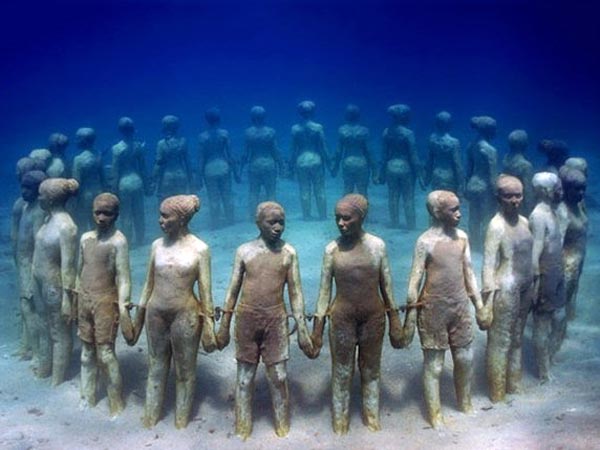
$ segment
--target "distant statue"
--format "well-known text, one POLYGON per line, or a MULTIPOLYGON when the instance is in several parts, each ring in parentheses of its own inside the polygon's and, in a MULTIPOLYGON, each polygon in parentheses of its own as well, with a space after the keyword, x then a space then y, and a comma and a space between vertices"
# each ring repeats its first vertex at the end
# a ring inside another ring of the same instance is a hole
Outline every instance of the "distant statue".
POLYGON ((557 174, 560 167, 565 164, 566 161, 569 157, 569 149, 565 141, 554 139, 543 139, 538 144, 538 152, 546 157, 544 168, 544 170, 552 173, 557 174))
POLYGON ((298 112, 302 121, 292 126, 291 135, 292 133, 290 168, 291 174, 297 176, 299 187, 302 213, 304 221, 312 219, 311 210, 311 197, 314 196, 316 203, 319 220, 324 220, 326 216, 325 170, 329 165, 329 158, 324 133, 323 126, 313 120, 316 104, 311 101, 302 101, 298 106, 298 112))
POLYGON ((461 150, 460 141, 456 138, 450 135, 451 122, 452 118, 451 114, 445 111, 436 114, 435 123, 435 131, 430 135, 428 146, 429 153, 425 169, 424 179, 425 185, 431 185, 431 190, 446 190, 451 191, 461 197, 464 192, 464 173, 461 158, 461 150))
POLYGON ((528 136, 526 132, 518 129, 511 132, 508 137, 509 149, 508 153, 504 156, 503 163, 503 173, 514 176, 519 179, 523 187, 523 199, 521 209, 523 215, 528 216, 531 212, 536 204, 535 197, 531 181, 534 173, 533 164, 524 156, 528 146, 528 136))
POLYGON ((121 229, 131 244, 138 246, 143 245, 145 236, 145 224, 144 195, 150 195, 151 185, 146 173, 145 160, 145 143, 135 140, 135 128, 133 120, 128 117, 120 117, 118 124, 118 129, 122 138, 118 143, 112 146, 112 191, 118 195, 120 202, 121 229))
POLYGON ((212 108, 205 112, 205 118, 209 128, 200 134, 199 141, 200 150, 199 155, 200 159, 199 168, 199 188, 205 185, 207 190, 210 213, 210 220, 211 228, 217 228, 221 222, 221 217, 223 217, 227 225, 233 224, 234 218, 232 191, 232 175, 238 183, 240 178, 237 172, 236 164, 231 152, 230 140, 228 131, 220 127, 221 118, 220 111, 216 108, 212 108))
POLYGON ((266 110, 261 106, 253 106, 250 113, 252 125, 245 130, 245 151, 242 157, 240 171, 248 163, 249 183, 249 192, 248 205, 250 217, 254 220, 254 214, 262 189, 264 193, 265 200, 275 200, 277 176, 283 174, 283 162, 276 141, 276 135, 274 129, 265 125, 266 110))
POLYGON ((379 183, 388 183, 388 204, 391 226, 395 228, 399 227, 399 203, 402 198, 407 228, 411 230, 416 228, 416 221, 414 201, 414 190, 416 180, 424 188, 421 164, 418 158, 415 141, 414 133, 407 127, 410 120, 410 107, 402 104, 397 104, 389 107, 387 111, 391 118, 392 124, 383 131, 383 154, 379 176, 379 183))
POLYGON ((490 305, 484 305, 478 289, 475 275, 473 271, 468 236, 457 227, 461 216, 458 196, 450 191, 432 191, 427 198, 427 208, 432 220, 432 226, 418 237, 415 247, 408 288, 407 303, 408 312, 405 321, 403 333, 403 344, 407 345, 412 341, 417 321, 424 360, 423 380, 425 401, 429 422, 435 429, 443 426, 440 397, 440 380, 443 369, 446 350, 451 349, 454 366, 454 383, 459 410, 468 414, 473 411, 471 399, 471 383, 473 368, 473 351, 472 347, 473 333, 469 298, 475 307, 477 322, 481 329, 489 328, 492 318, 490 305))
POLYGON ((162 120, 162 130, 164 137, 157 143, 155 163, 152 176, 153 181, 156 185, 156 192, 159 202, 170 196, 190 193, 192 185, 192 170, 189 159, 186 138, 177 136, 180 124, 179 118, 172 115, 165 115, 162 120))
POLYGON ((493 320, 488 333, 486 361, 488 383, 490 399, 494 402, 503 401, 506 393, 519 393, 522 374, 522 342, 524 329, 533 298, 532 250, 533 240, 527 219, 519 214, 519 209, 523 199, 523 187, 518 178, 507 175, 499 175, 496 184, 496 193, 498 204, 498 211, 489 224, 484 242, 482 281, 482 295, 485 304, 491 304, 493 309, 493 320))
POLYGON ((337 151, 333 159, 332 175, 335 177, 341 164, 344 184, 344 194, 356 192, 366 197, 368 192, 368 186, 372 175, 375 171, 375 166, 368 147, 369 131, 367 127, 359 124, 360 114, 360 109, 355 105, 350 104, 346 107, 345 118, 346 123, 340 127, 338 131, 339 139, 337 151))
POLYGON ((368 209, 367 199, 359 194, 348 194, 338 201, 335 211, 335 219, 341 236, 327 245, 323 259, 319 295, 316 308, 312 338, 316 357, 322 346, 323 334, 326 318, 330 319, 329 334, 332 362, 332 424, 335 434, 347 434, 349 427, 349 413, 350 395, 357 351, 361 382, 363 423, 372 431, 380 430, 379 411, 380 377, 381 355, 387 315, 389 322, 389 333, 391 344, 398 349, 402 341, 402 328, 393 294, 391 272, 385 244, 381 239, 364 231, 363 225, 368 209), (335 297, 333 298, 332 284, 335 279, 335 297))
POLYGON ((538 199, 538 203, 529 217, 529 224, 534 239, 533 250, 534 300, 533 316, 534 320, 533 333, 533 339, 539 379, 543 383, 548 381, 551 361, 554 355, 559 348, 561 340, 564 334, 566 297, 562 248, 563 237, 557 210, 562 197, 562 188, 560 180, 556 174, 549 172, 541 172, 534 175, 532 182, 538 199))
POLYGON ((164 402, 166 385, 172 359, 176 376, 175 427, 184 429, 189 421, 196 384, 196 363, 200 340, 205 351, 212 353, 216 348, 211 280, 211 263, 210 250, 205 243, 189 232, 188 223, 200 207, 200 201, 196 195, 177 195, 166 199, 161 203, 159 224, 165 236, 153 242, 147 274, 137 312, 132 336, 127 336, 130 346, 136 342, 145 322, 148 345, 149 369, 143 420, 144 426, 150 428, 158 422, 164 402), (193 290, 197 284, 198 297, 193 290))
POLYGON ((496 122, 493 118, 486 116, 471 117, 471 127, 477 134, 476 138, 469 146, 467 150, 467 182, 465 196, 469 203, 469 238, 474 248, 481 249, 483 242, 483 231, 494 214, 495 208, 494 193, 495 179, 497 175, 497 150, 490 143, 496 133, 496 122))
POLYGON ((582 171, 565 164, 559 171, 559 177, 562 184, 564 196, 562 214, 558 216, 563 222, 564 237, 562 254, 565 276, 566 300, 566 320, 574 320, 576 316, 577 295, 580 277, 585 259, 588 228, 588 217, 585 209, 584 200, 587 184, 587 178, 582 171))
POLYGON ((44 170, 47 174, 47 170, 50 165, 53 158, 50 150, 43 148, 37 148, 39 149, 34 149, 30 152, 28 156, 36 160, 43 165, 43 172, 44 170))
POLYGON ((76 309, 73 296, 76 275, 77 227, 65 207, 67 200, 76 194, 79 184, 75 179, 51 178, 40 183, 38 200, 41 207, 49 216, 36 234, 32 265, 34 304, 40 318, 37 330, 39 337, 39 357, 36 375, 42 378, 52 375, 52 385, 56 386, 63 382, 71 359, 72 347, 72 323, 75 319, 76 309))
POLYGON ((217 336, 218 347, 222 349, 229 343, 231 318, 235 310, 236 318, 235 333, 237 368, 237 378, 235 400, 235 433, 244 440, 250 436, 252 429, 252 402, 255 376, 260 358, 265 365, 272 403, 276 434, 281 437, 286 436, 290 428, 287 364, 289 357, 288 317, 284 301, 284 290, 287 286, 293 316, 296 321, 300 348, 309 356, 314 353, 304 314, 304 303, 301 286, 298 259, 295 249, 281 238, 285 225, 285 213, 281 205, 274 202, 262 202, 256 208, 256 223, 260 231, 259 237, 237 248, 231 281, 226 296, 223 316, 217 336))
POLYGON ((69 170, 66 161, 65 155, 69 142, 68 138, 64 134, 58 133, 54 133, 50 135, 48 143, 48 150, 51 152, 52 156, 46 171, 48 176, 52 178, 65 178, 69 176, 69 170))
POLYGON ((19 347, 16 354, 22 359, 29 359, 33 357, 35 365, 39 356, 39 340, 37 327, 39 319, 35 309, 33 294, 32 266, 35 238, 36 233, 42 225, 46 217, 46 213, 41 209, 38 199, 38 192, 39 186, 47 177, 44 171, 38 170, 31 170, 26 172, 20 177, 21 197, 21 202, 16 202, 12 214, 11 238, 13 246, 13 253, 19 281, 19 301, 21 317, 21 333, 19 347))
POLYGON ((81 357, 81 407, 95 406, 96 402, 97 381, 99 369, 106 375, 109 410, 112 417, 117 416, 124 408, 122 393, 123 382, 118 362, 115 353, 115 342, 119 324, 125 329, 133 329, 127 307, 130 302, 131 284, 127 241, 124 235, 114 227, 119 213, 119 200, 114 194, 102 193, 93 200, 93 213, 96 229, 83 234, 80 240, 79 255, 76 286, 78 310, 78 334, 82 344, 81 357))
POLYGON ((75 202, 74 212, 75 220, 81 232, 94 229, 94 222, 92 212, 92 206, 94 198, 106 188, 103 166, 100 157, 96 152, 94 148, 96 137, 95 131, 91 128, 79 128, 76 133, 77 146, 80 150, 80 154, 76 155, 73 161, 73 178, 79 182, 79 190, 75 202))
POLYGON ((570 157, 565 160, 564 166, 578 170, 583 173, 583 174, 587 179, 588 173, 588 164, 586 159, 581 157, 570 157))

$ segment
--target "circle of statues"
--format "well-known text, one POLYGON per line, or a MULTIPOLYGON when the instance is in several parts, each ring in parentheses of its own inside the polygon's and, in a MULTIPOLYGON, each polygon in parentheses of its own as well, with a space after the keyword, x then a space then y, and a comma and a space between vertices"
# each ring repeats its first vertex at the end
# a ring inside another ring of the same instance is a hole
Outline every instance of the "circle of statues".
POLYGON ((11 236, 18 277, 22 328, 17 355, 32 360, 35 376, 63 383, 73 346, 71 329, 75 322, 81 343, 81 408, 95 406, 99 374, 104 374, 111 417, 123 411, 122 376, 114 349, 119 327, 126 342, 135 346, 145 326, 149 359, 143 425, 152 428, 161 418, 169 369, 173 365, 176 379, 175 426, 182 429, 189 423, 196 382, 196 365, 199 346, 209 353, 229 346, 232 322, 237 368, 235 395, 235 433, 244 440, 251 435, 254 382, 260 360, 264 363, 271 396, 276 435, 285 436, 291 427, 287 369, 290 335, 296 332, 300 349, 310 359, 319 357, 327 325, 331 358, 332 428, 337 435, 349 432, 352 381, 356 363, 360 373, 363 424, 371 431, 380 430, 379 409, 382 349, 386 327, 392 348, 408 348, 417 330, 423 355, 423 389, 427 419, 433 428, 444 426, 439 387, 447 349, 454 363, 454 383, 459 411, 471 412, 474 324, 487 332, 486 369, 490 401, 504 401, 506 394, 521 393, 523 335, 528 316, 533 315, 533 343, 539 381, 546 383, 570 322, 576 315, 578 285, 585 258, 588 223, 585 201, 587 164, 584 158, 570 157, 564 141, 542 140, 537 148, 546 158, 544 170, 536 173, 525 154, 529 141, 525 130, 513 130, 508 137, 508 150, 499 174, 497 149, 491 143, 496 133, 496 120, 487 116, 472 117, 470 125, 476 135, 466 149, 466 171, 463 167, 460 141, 450 134, 452 115, 444 110, 436 115, 424 166, 419 160, 414 132, 409 128, 411 107, 399 103, 389 107, 390 124, 382 134, 382 157, 378 165, 371 153, 368 128, 360 124, 360 108, 347 105, 335 155, 329 156, 323 126, 314 121, 316 106, 311 100, 298 104, 299 122, 292 126, 290 159, 286 162, 280 153, 274 129, 266 125, 266 109, 252 106, 240 161, 233 157, 228 130, 221 128, 221 112, 213 107, 205 113, 207 129, 200 134, 197 166, 190 161, 186 139, 178 136, 181 121, 175 115, 164 116, 152 174, 145 173, 145 143, 138 140, 133 120, 124 116, 117 122, 121 140, 110 148, 111 166, 107 170, 95 148, 96 132, 87 126, 76 131, 77 153, 70 168, 64 155, 70 140, 60 132, 51 134, 47 149, 36 149, 16 163, 21 195, 13 204, 11 236), (335 177, 341 168, 344 195, 333 209, 339 235, 325 246, 315 314, 306 314, 297 250, 283 239, 286 222, 285 208, 275 200, 278 177, 297 177, 302 219, 311 221, 313 197, 319 221, 327 218, 325 187, 326 169, 335 177), (234 222, 232 181, 239 182, 246 165, 248 169, 248 212, 258 228, 258 237, 237 247, 223 307, 215 307, 212 296, 210 247, 190 232, 188 224, 202 203, 193 192, 205 187, 212 229, 234 222), (430 226, 416 240, 404 306, 394 299, 390 261, 384 240, 366 231, 368 184, 387 184, 389 218, 392 228, 400 228, 400 201, 404 210, 404 228, 416 229, 415 183, 431 187, 426 203, 430 226), (145 243, 144 196, 155 195, 160 203, 158 222, 164 236, 153 242, 139 304, 132 304, 128 241, 139 247, 145 243), (483 254, 481 291, 471 262, 471 248, 483 254), (459 228, 462 197, 469 206, 468 234, 459 228), (292 312, 285 309, 286 288, 292 312), (288 318, 296 323, 290 334, 288 318))

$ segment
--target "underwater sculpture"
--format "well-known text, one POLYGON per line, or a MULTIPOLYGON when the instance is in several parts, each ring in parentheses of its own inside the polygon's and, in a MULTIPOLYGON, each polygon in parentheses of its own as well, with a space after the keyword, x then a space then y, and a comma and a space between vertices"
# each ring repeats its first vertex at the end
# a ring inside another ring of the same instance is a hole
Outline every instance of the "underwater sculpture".
POLYGON ((235 257, 231 281, 227 293, 217 339, 219 349, 226 347, 230 340, 230 326, 234 309, 236 315, 235 334, 237 369, 237 377, 235 395, 235 433, 245 440, 252 432, 252 402, 255 376, 260 358, 265 365, 272 403, 276 434, 281 437, 287 435, 290 427, 287 364, 289 357, 288 317, 284 301, 284 290, 287 286, 293 316, 297 325, 299 347, 310 357, 314 352, 304 313, 304 303, 301 286, 298 259, 295 249, 281 238, 285 228, 285 213, 280 204, 273 202, 263 202, 256 207, 256 223, 260 231, 259 237, 238 247, 235 257))
POLYGON ((39 337, 39 353, 36 374, 42 378, 52 375, 52 385, 56 386, 64 381, 71 357, 72 347, 72 322, 76 317, 76 307, 73 296, 76 274, 77 227, 65 208, 66 201, 76 194, 79 184, 75 179, 51 178, 40 183, 38 200, 41 208, 49 215, 36 234, 32 265, 34 304, 40 320, 36 331, 39 337))
POLYGON ((380 430, 379 410, 381 354, 387 315, 389 322, 389 335, 391 344, 398 349, 402 344, 402 326, 393 296, 391 273, 385 243, 379 238, 365 231, 363 225, 368 209, 367 199, 359 194, 348 194, 338 201, 335 211, 335 219, 341 236, 327 245, 324 253, 319 294, 315 313, 312 340, 316 357, 322 346, 324 328, 327 316, 329 320, 329 339, 332 361, 332 425, 335 433, 344 434, 348 432, 350 395, 357 350, 358 354, 358 365, 361 377, 362 413, 363 423, 372 431, 380 430), (335 295, 332 300, 332 284, 335 279, 335 295))
POLYGON ((534 175, 532 182, 538 199, 538 203, 529 217, 529 225, 534 239, 533 250, 533 269, 534 277, 533 340, 539 378, 542 383, 548 381, 551 361, 555 353, 559 348, 566 324, 565 311, 566 298, 562 249, 563 236, 557 210, 562 197, 562 188, 560 180, 556 174, 549 172, 539 172, 534 175))
POLYGON ((34 149, 29 153, 28 157, 32 158, 38 161, 43 166, 42 170, 46 172, 52 160, 52 153, 48 149, 42 148, 37 148, 39 149, 34 149))
POLYGON ((565 141, 554 139, 544 139, 539 142, 537 148, 539 153, 543 154, 546 158, 544 170, 553 173, 558 174, 559 168, 563 166, 569 157, 569 149, 565 141))
POLYGON ((192 195, 176 195, 161 202, 159 224, 165 236, 153 241, 147 274, 135 319, 133 335, 129 337, 126 329, 124 333, 130 345, 135 344, 145 323, 147 336, 149 368, 143 422, 145 427, 152 427, 158 422, 164 401, 167 379, 172 359, 176 378, 175 427, 184 429, 188 424, 195 390, 197 354, 200 340, 204 350, 210 353, 216 349, 214 330, 214 315, 211 286, 211 261, 210 250, 205 243, 189 232, 188 223, 200 207, 199 197, 192 195), (198 284, 199 299, 193 291, 198 284))
POLYGON ((498 204, 498 211, 489 223, 484 244, 482 280, 482 293, 484 304, 489 305, 493 308, 493 320, 488 331, 486 358, 486 366, 490 400, 496 402, 504 400, 506 393, 519 393, 522 374, 522 342, 524 329, 533 298, 533 280, 532 255, 533 239, 527 219, 519 214, 519 208, 523 199, 523 186, 518 178, 507 175, 500 175, 496 182, 496 193, 498 204))
POLYGON ((249 184, 248 210, 250 216, 253 220, 256 207, 258 205, 261 189, 264 190, 265 200, 275 200, 277 176, 283 173, 283 162, 275 139, 276 134, 274 129, 265 125, 266 110, 261 106, 253 106, 250 112, 252 125, 245 130, 245 151, 240 164, 240 173, 243 169, 244 165, 248 164, 249 184))
POLYGON ((519 179, 523 187, 523 198, 522 205, 520 209, 525 218, 530 214, 536 204, 536 200, 531 181, 534 173, 533 164, 526 158, 525 153, 529 143, 526 131, 518 129, 512 131, 508 137, 509 150, 503 159, 503 173, 514 176, 519 179))
POLYGON ((289 164, 291 175, 296 175, 298 180, 301 206, 303 219, 308 220, 312 219, 311 210, 311 196, 314 195, 319 219, 324 220, 326 216, 325 169, 330 163, 324 135, 323 126, 313 120, 316 104, 311 101, 302 101, 298 106, 298 112, 302 121, 292 126, 291 133, 292 140, 291 147, 291 155, 289 164))
POLYGON ((47 214, 39 206, 38 195, 39 184, 47 178, 45 172, 38 170, 31 170, 24 173, 20 178, 21 193, 20 202, 15 202, 12 213, 11 239, 13 247, 13 254, 19 282, 19 302, 21 318, 21 333, 19 347, 16 354, 22 359, 29 359, 33 357, 35 365, 39 352, 39 343, 37 329, 39 319, 35 309, 33 294, 32 263, 34 250, 35 236, 42 224, 47 214))
POLYGON ((496 133, 496 121, 488 116, 477 116, 471 118, 470 124, 472 129, 477 133, 477 137, 469 146, 467 150, 467 181, 465 196, 469 203, 469 238, 474 249, 481 249, 483 241, 483 231, 494 214, 495 208, 494 193, 495 179, 497 175, 497 151, 490 143, 496 133))
POLYGON ((152 179, 156 186, 156 193, 159 203, 166 198, 174 195, 190 193, 192 185, 192 171, 189 158, 186 139, 182 137, 177 136, 180 124, 179 118, 172 115, 167 115, 162 118, 162 131, 164 138, 157 142, 155 163, 153 171, 152 179))
POLYGON ((443 369, 446 350, 451 349, 454 366, 454 383, 459 410, 468 414, 473 411, 471 400, 471 381, 473 369, 473 352, 472 348, 473 332, 469 298, 475 307, 477 322, 481 329, 487 329, 492 321, 491 305, 483 303, 472 267, 468 236, 457 227, 461 216, 458 196, 450 191, 432 191, 427 198, 427 208, 432 220, 432 226, 419 237, 415 245, 407 297, 407 310, 403 332, 403 344, 407 345, 412 341, 417 320, 424 359, 423 381, 425 402, 429 422, 435 429, 443 425, 440 397, 440 379, 443 369))
POLYGON ((204 113, 208 129, 199 135, 199 168, 198 187, 206 186, 210 213, 210 224, 213 229, 218 227, 222 216, 227 224, 233 224, 234 218, 232 191, 232 174, 236 181, 240 182, 235 161, 231 153, 230 140, 228 131, 220 127, 221 118, 220 111, 216 108, 211 108, 204 113))
POLYGON ((115 352, 115 341, 120 323, 125 331, 133 329, 127 307, 130 302, 131 285, 127 239, 115 226, 119 213, 119 200, 113 193, 102 193, 93 200, 93 217, 97 228, 81 235, 76 285, 78 314, 78 335, 81 341, 81 408, 96 405, 97 378, 100 372, 106 375, 109 410, 111 416, 116 416, 124 409, 122 394, 122 378, 115 352))
POLYGON ((359 124, 360 114, 360 110, 358 106, 351 104, 346 107, 345 116, 346 123, 339 127, 338 134, 339 136, 338 147, 333 159, 332 176, 335 177, 341 164, 342 168, 342 175, 344 183, 344 194, 356 192, 367 197, 368 186, 372 173, 375 175, 375 165, 368 148, 369 132, 368 128, 359 124))
POLYGON ((144 244, 145 228, 144 195, 150 195, 151 187, 146 173, 145 160, 145 143, 135 140, 135 128, 133 120, 128 117, 121 117, 118 122, 118 129, 122 138, 118 143, 112 146, 112 173, 111 180, 113 192, 118 195, 120 206, 121 229, 131 245, 140 246, 144 244))
POLYGON ((416 180, 424 188, 421 164, 418 159, 415 142, 414 133, 407 126, 410 120, 410 107, 402 104, 397 104, 389 107, 387 111, 391 118, 392 124, 383 131, 383 148, 381 166, 378 177, 380 183, 388 183, 388 204, 391 226, 395 228, 399 227, 399 207, 400 197, 402 197, 407 229, 415 229, 416 223, 414 200, 414 188, 416 180))
POLYGON ((581 157, 570 157, 565 160, 564 166, 571 168, 576 169, 582 172, 587 179, 588 173, 588 164, 586 159, 581 157))
POLYGON ((464 173, 461 161, 461 152, 460 141, 456 138, 450 135, 451 122, 452 118, 451 114, 443 110, 435 116, 435 131, 430 135, 428 145, 428 159, 425 167, 424 182, 427 185, 431 185, 431 190, 446 190, 451 191, 462 197, 464 190, 464 173))
POLYGON ((68 166, 66 162, 65 153, 69 143, 68 137, 60 133, 52 133, 49 138, 48 143, 48 148, 52 155, 52 157, 48 165, 46 172, 49 178, 66 178, 69 174, 68 166))
POLYGON ((565 277, 566 301, 566 320, 573 320, 576 316, 577 293, 579 281, 585 258, 588 226, 588 219, 584 204, 584 200, 587 184, 587 179, 584 173, 576 168, 570 167, 565 164, 559 171, 559 175, 562 185, 564 198, 562 212, 559 216, 563 223, 564 236, 562 253, 565 277))
POLYGON ((94 148, 96 137, 94 129, 86 127, 78 129, 76 133, 76 143, 81 152, 73 159, 73 178, 79 182, 79 189, 77 197, 75 198, 74 215, 75 220, 79 228, 80 232, 93 229, 94 225, 94 221, 92 213, 94 198, 102 192, 105 188, 105 180, 103 167, 100 157, 96 152, 94 148))

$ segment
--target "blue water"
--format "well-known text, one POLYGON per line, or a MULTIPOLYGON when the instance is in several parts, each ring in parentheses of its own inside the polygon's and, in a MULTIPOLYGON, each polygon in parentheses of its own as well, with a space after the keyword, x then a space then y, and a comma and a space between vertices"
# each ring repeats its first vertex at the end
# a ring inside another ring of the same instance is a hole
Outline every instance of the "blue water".
MULTIPOLYGON (((6 157, 0 173, 13 177, 15 161, 33 148, 44 146, 50 133, 58 130, 72 137, 80 126, 93 126, 98 133, 97 150, 104 150, 117 141, 116 122, 122 114, 134 118, 140 137, 150 143, 149 164, 153 158, 153 145, 160 136, 160 117, 174 113, 182 118, 182 133, 189 138, 193 151, 203 124, 203 111, 214 105, 222 110, 223 126, 231 132, 234 153, 239 155, 251 105, 262 104, 267 110, 269 123, 277 130, 282 152, 288 152, 290 127, 297 119, 295 104, 306 98, 317 102, 316 120, 324 124, 330 151, 335 147, 337 129, 348 101, 360 105, 364 124, 371 129, 373 152, 379 157, 381 132, 388 122, 386 107, 402 101, 413 108, 413 124, 422 156, 435 113, 446 108, 454 117, 454 134, 466 144, 471 135, 467 122, 472 115, 489 114, 499 122, 496 144, 501 153, 506 149, 506 136, 513 128, 525 128, 532 142, 531 157, 536 160, 535 143, 545 137, 566 139, 575 154, 593 153, 600 143, 600 87, 600 64, 595 61, 600 49, 600 33, 596 25, 593 2, 504 2, 500 1, 350 2, 334 1, 201 2, 181 1, 169 2, 118 1, 48 2, 4 6, 4 25, 0 27, 3 67, 0 74, 2 120, 0 126, 0 145, 6 157)), ((72 143, 67 156, 73 157, 77 150, 72 143)))

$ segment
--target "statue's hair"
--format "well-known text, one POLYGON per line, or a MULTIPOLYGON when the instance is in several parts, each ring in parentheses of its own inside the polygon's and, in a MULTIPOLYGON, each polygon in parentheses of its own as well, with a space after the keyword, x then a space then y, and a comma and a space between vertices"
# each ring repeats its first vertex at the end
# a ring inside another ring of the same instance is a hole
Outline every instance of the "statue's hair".
POLYGON ((199 197, 193 194, 191 195, 177 195, 169 197, 162 201, 160 208, 163 209, 174 212, 187 223, 200 208, 201 203, 199 197))
POLYGON ((525 130, 520 129, 516 129, 511 132, 508 137, 509 146, 512 148, 513 147, 523 148, 527 147, 528 143, 528 135, 525 130))
POLYGON ((560 169, 558 175, 563 185, 563 187, 575 185, 583 186, 587 185, 587 178, 583 171, 571 166, 567 166, 565 163, 560 169))
POLYGON ((106 192, 98 195, 94 198, 93 207, 95 210, 100 203, 108 204, 108 206, 112 209, 118 213, 119 212, 120 204, 119 198, 115 195, 111 193, 106 192))
POLYGON ((560 183, 559 176, 551 172, 539 172, 533 175, 532 181, 532 185, 536 193, 539 193, 545 190, 555 189, 560 183))
POLYGON ((343 205, 347 205, 359 213, 360 217, 364 219, 368 212, 368 200, 362 194, 348 194, 343 197, 337 202, 336 207, 343 205))
POLYGON ((457 196, 454 192, 443 190, 434 190, 428 194, 426 202, 427 209, 430 215, 436 219, 438 218, 438 214, 440 210, 452 200, 459 200, 457 196))
POLYGON ((21 184, 24 185, 35 186, 39 186, 42 182, 48 178, 45 172, 41 170, 30 170, 23 175, 21 179, 21 184))
POLYGON ((79 187, 79 183, 76 179, 56 178, 48 178, 41 183, 39 187, 39 193, 47 195, 51 200, 65 201, 70 197, 77 194, 79 187))
POLYGON ((521 191, 523 190, 523 186, 521 181, 518 178, 511 175, 504 174, 500 174, 496 179, 495 190, 496 194, 498 194, 506 187, 516 184, 520 187, 521 191))
POLYGON ((565 166, 576 169, 580 171, 587 177, 588 168, 588 164, 585 158, 579 157, 570 157, 568 158, 567 158, 564 164, 565 166))
POLYGON ((264 216, 268 211, 273 210, 278 210, 285 214, 285 210, 279 203, 272 201, 266 201, 258 204, 255 211, 255 218, 256 222, 261 221, 264 216))

